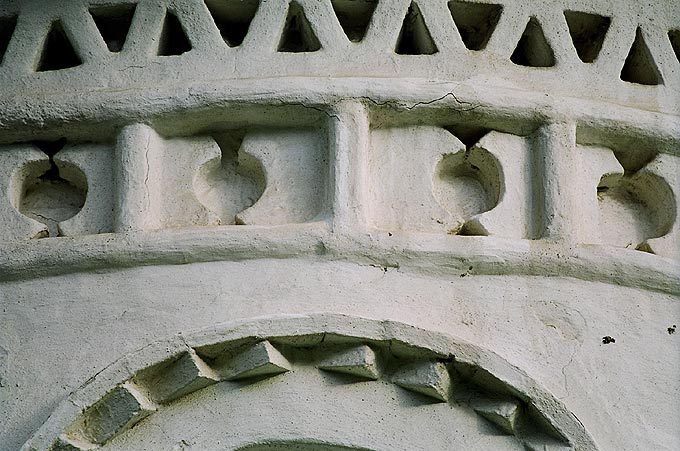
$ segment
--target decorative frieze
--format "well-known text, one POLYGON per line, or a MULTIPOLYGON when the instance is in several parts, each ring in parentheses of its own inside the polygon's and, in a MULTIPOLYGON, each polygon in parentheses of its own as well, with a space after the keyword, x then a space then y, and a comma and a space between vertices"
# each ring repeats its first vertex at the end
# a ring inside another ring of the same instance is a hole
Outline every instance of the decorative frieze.
MULTIPOLYGON (((104 375, 93 378, 83 390, 85 394, 74 394, 73 403, 83 408, 65 417, 56 416, 46 423, 42 432, 24 446, 23 450, 81 450, 104 449, 113 438, 124 435, 135 424, 137 429, 144 427, 144 419, 155 412, 182 402, 183 398, 215 384, 227 384, 216 392, 228 402, 228 392, 250 385, 250 390, 269 390, 273 385, 257 383, 264 379, 283 377, 286 385, 296 384, 296 374, 316 367, 323 373, 341 373, 350 376, 339 385, 350 391, 353 384, 394 384, 415 397, 408 410, 431 404, 422 402, 425 396, 438 403, 448 403, 451 409, 439 410, 437 415, 455 415, 458 409, 471 409, 500 434, 507 435, 530 449, 563 449, 596 450, 576 420, 561 413, 562 405, 536 387, 528 388, 528 378, 496 356, 468 344, 460 343, 397 323, 379 322, 397 335, 374 336, 374 321, 358 319, 347 324, 346 318, 335 315, 315 315, 265 321, 268 330, 278 330, 281 335, 253 338, 252 333, 261 327, 257 321, 181 340, 192 346, 187 349, 170 341, 165 347, 161 344, 125 357, 121 362, 127 368, 140 368, 116 384, 118 370, 114 364, 104 375), (334 336, 330 341, 319 339, 318 324, 325 324, 323 331, 334 336), (427 342, 436 344, 434 350, 416 346, 425 336, 427 342), (448 346, 452 353, 442 353, 441 345, 448 346), (156 361, 155 352, 161 352, 160 361, 156 361), (55 426, 67 421, 67 426, 55 426)), ((324 377, 322 383, 337 384, 333 378, 324 377)))

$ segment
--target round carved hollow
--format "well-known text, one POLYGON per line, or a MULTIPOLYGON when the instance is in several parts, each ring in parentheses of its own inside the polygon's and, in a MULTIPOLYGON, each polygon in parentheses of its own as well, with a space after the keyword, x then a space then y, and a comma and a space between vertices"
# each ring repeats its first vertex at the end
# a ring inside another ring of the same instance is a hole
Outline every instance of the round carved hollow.
MULTIPOLYGON (((502 178, 501 170, 496 160, 488 151, 474 146, 471 150, 443 156, 436 167, 433 179, 433 194, 441 206, 451 213, 458 213, 465 221, 476 215, 486 212, 492 209, 498 204, 500 197, 502 178)), ((459 231, 453 230, 448 233, 455 233, 476 235, 475 231, 467 229, 464 224, 459 231)))
POLYGON ((632 176, 616 174, 603 176, 597 188, 597 195, 600 208, 600 231, 603 243, 609 245, 623 247, 637 247, 646 240, 661 237, 667 234, 676 220, 675 202, 673 193, 668 184, 662 178, 650 173, 636 173, 632 176))
POLYGON ((87 195, 87 180, 85 174, 77 167, 69 163, 44 160, 30 163, 22 170, 23 179, 22 191, 18 205, 16 206, 21 213, 47 226, 44 236, 56 237, 60 235, 59 223, 71 218, 78 214, 84 206, 87 195))

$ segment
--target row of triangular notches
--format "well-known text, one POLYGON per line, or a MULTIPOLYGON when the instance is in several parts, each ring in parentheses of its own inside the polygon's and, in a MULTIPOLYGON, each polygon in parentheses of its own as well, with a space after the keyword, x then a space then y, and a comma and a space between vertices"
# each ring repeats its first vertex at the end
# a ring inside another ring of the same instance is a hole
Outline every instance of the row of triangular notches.
POLYGON ((199 357, 192 348, 176 359, 164 362, 142 370, 131 379, 119 385, 90 407, 84 410, 79 418, 57 440, 52 447, 52 451, 63 450, 83 451, 96 448, 133 426, 140 421, 158 410, 160 406, 221 381, 237 381, 248 380, 253 381, 290 371, 290 364, 284 356, 266 340, 242 349, 233 355, 228 355, 214 362, 212 367, 199 357), (103 410, 108 415, 100 415, 103 410))
MULTIPOLYGON (((453 20, 464 44, 469 49, 475 51, 484 50, 502 15, 503 5, 452 0, 447 3, 453 20)), ((251 22, 257 11, 260 0, 204 0, 226 43, 233 48, 243 42, 251 22)), ((611 22, 611 18, 595 14, 575 11, 565 11, 564 14, 574 46, 579 57, 585 63, 594 62, 600 51, 611 22)), ((395 53, 405 55, 429 55, 439 52, 416 0, 412 1, 405 15, 395 47, 395 53)), ((531 17, 511 57, 511 61, 519 65, 534 67, 552 67, 555 63, 554 54, 537 19, 531 17)), ((284 52, 313 52, 321 49, 321 45, 300 4, 293 0, 289 4, 284 30, 277 51, 284 52)), ((359 42, 363 40, 371 23, 379 0, 330 0, 339 23, 350 42, 359 42)), ((638 28, 635 42, 631 49, 622 74, 622 79, 645 84, 655 84, 652 79, 660 75, 638 28), (653 74, 645 77, 640 68, 648 65, 653 74)), ((677 57, 680 61, 680 30, 671 30, 668 35, 677 57)))
MULTIPOLYGON (((485 48, 499 20, 503 6, 492 4, 482 4, 450 1, 448 5, 463 42, 468 49, 477 51, 485 48)), ((581 61, 585 63, 592 63, 597 59, 611 24, 611 18, 591 13, 566 10, 564 15, 575 50, 581 61)), ((533 67, 551 67, 555 65, 555 56, 539 22, 535 17, 531 17, 528 22, 516 47, 511 56, 511 61, 518 65, 533 67)), ((620 75, 623 81, 647 85, 663 84, 663 80, 639 26, 634 41, 629 51, 620 75)), ((669 30, 668 37, 676 56, 680 62, 680 30, 669 30)))
MULTIPOLYGON (((136 9, 136 4, 132 3, 98 6, 90 9, 90 13, 109 51, 116 54, 122 50, 126 41, 136 9)), ((52 22, 45 38, 35 70, 41 72, 66 69, 82 65, 82 60, 75 50, 61 21, 57 19, 52 22)), ((164 19, 158 46, 157 55, 163 56, 179 55, 191 50, 192 46, 179 20, 175 14, 168 10, 164 19)), ((17 21, 17 16, 6 18, 0 18, 0 65, 15 30, 17 21)))
MULTIPOLYGON (((380 353, 375 351, 372 347, 364 344, 342 349, 332 353, 317 364, 318 368, 325 371, 347 375, 358 380, 377 380, 385 376, 385 368, 389 368, 388 380, 398 386, 408 391, 423 395, 434 402, 449 402, 463 381, 452 381, 448 363, 428 358, 405 362, 396 366, 385 362, 380 353)), ((521 401, 506 393, 487 392, 483 391, 466 392, 464 400, 474 412, 492 423, 501 433, 521 438, 527 449, 547 449, 564 451, 570 448, 564 437, 553 431, 551 426, 544 424, 540 427, 545 431, 533 430, 529 432, 526 426, 526 409, 521 401)))
MULTIPOLYGON (((214 357, 209 365, 191 348, 176 358, 146 368, 105 395, 82 413, 57 440, 52 449, 86 450, 103 444, 158 410, 161 405, 166 404, 221 381, 236 381, 253 382, 290 371, 293 367, 286 357, 267 340, 246 346, 220 357, 214 357), (107 411, 109 415, 100 415, 100 411, 107 411)), ((454 390, 447 362, 426 358, 390 366, 389 381, 409 391, 423 395, 437 402, 448 402, 454 390)), ((484 394, 480 392, 466 399, 472 410, 492 423, 504 433, 510 435, 521 436, 524 442, 538 440, 536 449, 544 449, 544 439, 543 435, 527 434, 522 429, 520 420, 525 409, 521 401, 506 394, 484 394)), ((336 350, 327 355, 316 365, 320 370, 348 375, 357 380, 377 380, 384 376, 386 364, 381 354, 368 345, 360 344, 336 350)))
MULTIPOLYGON (((452 0, 447 4, 464 45, 474 51, 484 50, 499 21, 503 7, 497 4, 474 3, 452 0)), ((576 11, 565 11, 564 14, 573 44, 580 59, 585 63, 591 63, 595 61, 603 45, 605 36, 611 24, 611 18, 595 14, 576 11)), ((222 0, 205 0, 207 5, 226 43, 233 47, 242 44, 259 4, 259 0, 248 0, 230 3, 222 0)), ((396 54, 409 55, 429 55, 437 53, 438 49, 417 3, 412 1, 404 18, 395 48, 396 54)), ((555 56, 537 19, 531 16, 510 59, 517 65, 532 67, 551 67, 555 65, 555 56)), ((290 2, 284 30, 278 48, 278 52, 313 52, 321 49, 321 45, 301 6, 294 0, 290 2)), ((639 27, 621 72, 621 80, 646 85, 657 85, 663 83, 661 75, 639 27)), ((343 30, 351 42, 362 41, 371 22, 379 0, 331 0, 332 6, 343 30)), ((668 36, 676 56, 680 62, 680 30, 670 30, 668 36)))
MULTIPOLYGON (((485 49, 500 19, 503 7, 497 4, 467 2, 452 0, 448 4, 451 15, 465 46, 474 52, 485 49)), ((226 44, 232 47, 241 46, 262 0, 205 0, 206 5, 226 44)), ((573 44, 580 59, 585 63, 593 63, 599 54, 612 18, 590 13, 566 10, 564 14, 573 44)), ((90 12, 110 52, 118 52, 123 49, 136 9, 135 3, 91 7, 90 12)), ((430 55, 439 51, 416 1, 412 1, 405 16, 395 47, 395 53, 405 55, 430 55)), ((313 52, 321 49, 321 45, 301 5, 293 0, 289 4, 283 32, 278 45, 278 52, 313 52)), ((550 67, 555 65, 555 57, 538 20, 531 16, 510 59, 515 64, 531 67, 550 67)), ((75 67, 82 63, 67 36, 60 21, 56 20, 52 24, 45 40, 36 71, 49 71, 75 67)), ((379 0, 330 0, 341 27, 351 42, 359 42, 363 39, 372 20, 379 0)), ((639 27, 621 72, 621 80, 647 85, 663 84, 663 80, 639 27)), ((163 23, 157 51, 158 56, 180 55, 192 49, 191 41, 177 16, 168 9, 163 23)), ((17 17, 0 18, 0 64, 16 26, 17 17)), ((668 36, 676 56, 680 61, 680 30, 670 30, 668 36)))

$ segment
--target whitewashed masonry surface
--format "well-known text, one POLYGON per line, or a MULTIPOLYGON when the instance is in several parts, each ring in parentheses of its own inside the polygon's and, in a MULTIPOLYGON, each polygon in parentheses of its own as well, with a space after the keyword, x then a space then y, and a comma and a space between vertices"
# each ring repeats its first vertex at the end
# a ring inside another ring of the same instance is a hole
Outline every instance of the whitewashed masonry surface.
POLYGON ((41 2, 34 0, 0 2, 0 416, 0 450, 171 449, 584 449, 679 449, 680 433, 674 414, 680 407, 678 337, 680 278, 680 6, 667 2, 546 1, 342 0, 174 0, 41 2), (317 428, 291 427, 279 413, 290 408, 317 428), (413 327, 419 328, 408 352, 391 349, 413 327), (326 333, 345 337, 330 344, 314 341, 326 333), (409 435, 402 430, 409 423, 420 425, 409 435))

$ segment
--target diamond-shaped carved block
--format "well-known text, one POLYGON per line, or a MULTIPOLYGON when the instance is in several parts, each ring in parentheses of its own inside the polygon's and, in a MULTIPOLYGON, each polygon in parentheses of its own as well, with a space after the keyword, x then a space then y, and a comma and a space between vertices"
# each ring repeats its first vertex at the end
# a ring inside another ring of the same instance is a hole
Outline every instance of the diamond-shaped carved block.
POLYGON ((493 423, 506 433, 515 435, 517 422, 520 415, 520 405, 518 401, 513 399, 494 399, 486 398, 484 399, 476 399, 471 402, 471 406, 476 413, 493 423))
POLYGON ((358 377, 373 380, 379 379, 379 368, 378 357, 375 351, 365 344, 342 351, 331 356, 321 362, 317 368, 327 371, 347 374, 358 377))
POLYGON ((82 434, 95 444, 102 444, 122 432, 130 428, 156 410, 156 406, 133 384, 128 382, 115 388, 85 412, 82 421, 82 434))
POLYGON ((215 383, 220 380, 219 375, 206 364, 206 363, 191 350, 182 355, 179 359, 155 369, 150 374, 141 376, 138 382, 149 390, 152 401, 162 403, 174 400, 215 383))
POLYGON ((450 376, 445 365, 441 362, 425 361, 423 362, 417 362, 404 367, 394 374, 392 379, 395 384, 405 389, 417 392, 444 402, 448 400, 450 391, 451 381, 450 376))
POLYGON ((287 359, 275 348, 267 341, 262 341, 229 359, 228 363, 220 371, 221 375, 227 380, 236 380, 264 376, 271 376, 289 371, 291 366, 287 359))

